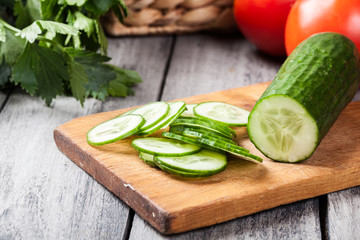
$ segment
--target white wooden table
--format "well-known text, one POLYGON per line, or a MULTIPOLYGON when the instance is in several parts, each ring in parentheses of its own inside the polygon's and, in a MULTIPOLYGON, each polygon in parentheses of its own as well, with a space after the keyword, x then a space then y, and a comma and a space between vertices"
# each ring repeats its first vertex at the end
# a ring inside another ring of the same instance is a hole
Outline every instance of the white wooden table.
MULTIPOLYGON (((56 147, 52 136, 54 128, 76 117, 138 105, 159 100, 168 100, 258 83, 272 80, 284 59, 277 59, 266 56, 256 51, 254 47, 240 36, 220 37, 199 34, 188 36, 168 36, 109 39, 109 52, 113 64, 138 71, 144 80, 136 88, 136 95, 125 99, 111 98, 104 102, 91 99, 87 99, 83 109, 74 99, 66 97, 58 97, 49 109, 40 99, 28 95, 17 89, 0 93, 0 239, 159 239, 360 239, 360 188, 358 187, 283 206, 213 226, 181 234, 166 236, 159 233, 143 220, 129 207, 64 156, 56 147)), ((355 99, 360 100, 359 92, 355 99)))

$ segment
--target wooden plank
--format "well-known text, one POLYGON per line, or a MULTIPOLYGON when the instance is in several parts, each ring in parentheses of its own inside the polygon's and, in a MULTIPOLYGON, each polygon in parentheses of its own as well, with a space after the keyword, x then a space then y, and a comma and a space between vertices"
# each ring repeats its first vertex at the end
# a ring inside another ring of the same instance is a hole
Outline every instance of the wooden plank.
MULTIPOLYGON (((205 179, 185 179, 173 176, 148 166, 138 158, 138 153, 131 146, 132 137, 111 144, 98 147, 93 147, 86 143, 86 132, 97 124, 119 115, 128 109, 106 112, 75 119, 58 127, 54 132, 55 141, 60 150, 81 167, 118 196, 158 230, 164 233, 175 233, 210 225, 296 201, 355 186, 360 185, 360 174, 357 170, 360 166, 360 149, 356 150, 356 146, 360 145, 360 138, 354 138, 360 131, 360 122, 353 120, 360 118, 360 102, 354 102, 347 107, 312 157, 303 163, 295 164, 285 164, 272 161, 264 157, 264 165, 242 161, 234 157, 230 157, 227 170, 221 173, 205 179), (349 153, 348 148, 355 149, 349 153)), ((250 110, 269 83, 265 83, 181 99, 188 102, 215 101, 224 101, 250 110)), ((246 130, 242 128, 237 128, 238 142, 253 153, 261 155, 246 136, 246 130)))
POLYGON ((180 98, 222 90, 249 85, 272 80, 276 74, 282 62, 282 59, 274 60, 258 53, 248 41, 238 37, 216 37, 212 35, 193 35, 189 36, 181 36, 177 38, 175 47, 164 89, 162 100, 170 100, 180 98))
POLYGON ((251 215, 224 223, 191 231, 185 233, 168 236, 162 234, 155 230, 145 221, 135 214, 133 225, 130 234, 130 240, 149 239, 155 240, 162 239, 182 240, 187 239, 197 240, 208 239, 225 239, 230 240, 245 239, 249 240, 268 239, 321 239, 321 236, 318 221, 318 216, 313 213, 318 211, 318 202, 315 198, 309 200, 297 202, 290 205, 283 206, 251 215))
POLYGON ((112 57, 111 63, 127 69, 135 70, 139 73, 143 80, 143 82, 134 88, 136 92, 135 96, 127 97, 124 102, 121 98, 109 98, 103 106, 102 111, 107 111, 145 104, 146 103, 158 100, 158 96, 161 88, 164 73, 171 47, 172 38, 169 36, 167 37, 153 37, 131 38, 110 38, 108 52, 109 56, 112 57))
MULTIPOLYGON (((357 217, 360 213, 360 187, 355 187, 350 189, 340 191, 333 193, 327 195, 325 218, 326 219, 325 226, 326 233, 330 239, 357 239, 360 234, 360 219, 357 217)), ((353 100, 354 101, 360 101, 360 90, 359 90, 353 100)))
MULTIPOLYGON (((180 98, 196 94, 248 85, 273 79, 283 59, 270 59, 258 53, 246 40, 237 38, 219 38, 207 35, 203 36, 184 36, 178 37, 166 82, 163 99, 180 98)), ((311 199, 294 204, 278 207, 272 210, 263 212, 229 222, 183 234, 177 235, 174 239, 203 239, 207 238, 218 239, 281 239, 276 234, 283 234, 285 239, 291 238, 296 239, 298 235, 303 234, 305 239, 320 239, 320 230, 317 199, 311 199), (292 214, 296 212, 304 215, 292 214)), ((141 239, 140 235, 152 237, 148 239, 160 239, 164 236, 159 234, 148 224, 144 224, 143 220, 136 215, 130 237, 132 239, 141 239)))
POLYGON ((358 239, 360 232, 360 221, 359 217, 360 211, 360 187, 355 187, 350 189, 328 194, 327 221, 327 232, 329 236, 329 239, 358 239))
POLYGON ((109 50, 110 55, 114 57, 113 63, 123 67, 129 67, 140 72, 145 81, 135 89, 138 95, 124 99, 114 98, 105 103, 92 99, 87 99, 83 108, 73 99, 62 97, 55 100, 51 108, 46 107, 42 100, 18 92, 12 95, 0 115, 0 131, 3 136, 0 141, 3 150, 0 153, 0 180, 1 184, 0 199, 0 239, 119 239, 123 238, 128 219, 129 209, 125 204, 70 161, 58 151, 53 140, 53 129, 58 125, 77 117, 111 109, 136 105, 156 100, 156 96, 148 95, 147 88, 159 91, 171 43, 171 38, 165 37, 158 38, 114 39, 110 39, 109 50), (145 68, 151 59, 156 61, 152 65, 157 71, 145 68), (156 50, 150 52, 151 47, 156 50))
POLYGON ((83 109, 74 100, 67 98, 61 98, 55 101, 53 108, 47 108, 41 100, 21 93, 16 93, 11 96, 7 104, 1 113, 0 130, 3 136, 0 141, 2 148, 0 155, 1 162, 0 173, 1 190, 0 195, 0 239, 46 239, 97 238, 93 236, 112 237, 122 237, 127 219, 128 207, 122 203, 112 194, 105 189, 58 152, 52 138, 52 130, 59 124, 69 119, 99 111, 101 104, 94 100, 87 100, 83 109))

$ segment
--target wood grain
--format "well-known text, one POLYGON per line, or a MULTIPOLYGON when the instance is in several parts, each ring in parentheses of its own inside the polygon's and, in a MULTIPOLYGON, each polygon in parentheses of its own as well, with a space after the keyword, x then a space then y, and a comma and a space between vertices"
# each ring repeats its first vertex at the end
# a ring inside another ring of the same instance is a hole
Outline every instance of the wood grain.
POLYGON ((165 83, 164 92, 162 100, 169 100, 197 95, 222 90, 264 82, 272 80, 276 74, 281 64, 283 59, 270 59, 255 50, 251 44, 242 38, 236 37, 216 37, 212 35, 192 35, 190 36, 182 36, 178 37, 176 43, 167 78, 165 83))
POLYGON ((1 185, 0 198, 0 239, 58 239, 95 238, 94 236, 106 238, 113 237, 122 237, 126 224, 129 209, 116 197, 82 171, 77 168, 62 155, 58 151, 52 139, 52 129, 63 122, 78 116, 90 114, 99 110, 100 105, 98 101, 87 100, 83 109, 74 99, 62 98, 55 101, 53 108, 46 107, 42 100, 20 93, 14 93, 1 113, 0 126, 0 131, 4 137, 0 139, 2 148, 0 152, 0 181, 1 185))
MULTIPOLYGON (((210 225, 296 201, 355 186, 360 184, 360 157, 356 151, 347 151, 360 144, 360 140, 351 137, 360 132, 360 123, 354 120, 360 118, 360 102, 355 102, 348 106, 312 157, 302 164, 284 164, 271 161, 265 158, 264 164, 254 164, 234 158, 230 158, 227 170, 210 178, 202 179, 189 179, 173 176, 145 165, 137 156, 136 151, 130 147, 131 138, 97 148, 87 145, 85 136, 87 131, 96 124, 119 114, 125 110, 112 111, 75 119, 57 128, 54 133, 55 140, 60 150, 72 160, 134 209, 138 214, 161 232, 166 233, 176 233, 210 225)), ((191 97, 183 100, 188 102, 215 101, 222 100, 251 110, 256 101, 268 85, 267 83, 191 97)), ((248 140, 245 130, 240 128, 237 133, 242 137, 238 138, 239 143, 254 153, 260 154, 248 140)))
MULTIPOLYGON (((65 97, 59 97, 55 100, 50 108, 46 107, 43 101, 18 91, 11 95, 9 100, 0 114, 0 132, 2 132, 0 158, 0 239, 121 239, 126 237, 128 219, 130 209, 117 197, 99 184, 90 176, 80 169, 59 152, 54 143, 52 133, 56 126, 77 117, 118 108, 131 106, 157 100, 157 96, 147 94, 147 89, 151 88, 158 92, 161 88, 163 76, 171 44, 171 38, 165 37, 148 38, 144 37, 133 40, 126 38, 120 41, 110 38, 109 53, 113 58, 113 64, 139 71, 145 82, 136 87, 136 95, 128 98, 113 98, 103 103, 93 99, 87 99, 83 109, 75 100, 65 97), (151 65, 156 70, 146 69, 152 59, 151 65)), ((0 101, 4 100, 6 95, 0 94, 0 101)))
POLYGON ((136 215, 134 219, 134 223, 130 235, 130 240, 143 240, 150 239, 154 240, 165 239, 180 240, 189 239, 193 240, 214 239, 220 240, 221 239, 233 240, 242 239, 252 240, 265 239, 275 239, 279 240, 284 239, 313 239, 311 240, 321 239, 318 215, 312 214, 318 211, 318 201, 314 199, 309 200, 302 201, 268 210, 241 218, 233 220, 213 226, 199 229, 180 234, 168 235, 164 235, 155 230, 145 221, 136 215))

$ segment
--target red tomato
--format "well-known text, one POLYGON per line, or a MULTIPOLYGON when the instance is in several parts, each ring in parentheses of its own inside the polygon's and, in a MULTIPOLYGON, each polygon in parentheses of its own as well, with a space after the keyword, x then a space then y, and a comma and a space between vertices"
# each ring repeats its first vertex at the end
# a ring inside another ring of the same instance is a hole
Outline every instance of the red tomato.
POLYGON ((286 25, 285 36, 285 43, 288 56, 297 45, 311 35, 320 32, 331 31, 343 34, 351 39, 357 46, 360 51, 360 0, 298 0, 294 5, 290 11, 286 25))
POLYGON ((237 24, 239 28, 247 39, 248 39, 253 43, 261 50, 269 54, 279 56, 286 55, 284 43, 284 31, 287 17, 289 13, 291 6, 295 0, 234 0, 234 13, 237 24))

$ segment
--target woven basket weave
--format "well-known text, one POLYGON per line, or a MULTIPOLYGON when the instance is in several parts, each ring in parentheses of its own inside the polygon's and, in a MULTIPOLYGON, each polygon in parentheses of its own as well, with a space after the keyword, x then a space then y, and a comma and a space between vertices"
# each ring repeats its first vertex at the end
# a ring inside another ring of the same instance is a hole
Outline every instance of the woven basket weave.
POLYGON ((109 12, 103 19, 103 25, 107 33, 114 36, 133 35, 161 34, 184 33, 206 30, 218 30, 228 32, 235 32, 237 30, 232 11, 233 0, 125 0, 131 15, 124 20, 124 24, 121 24, 113 13, 109 12))

